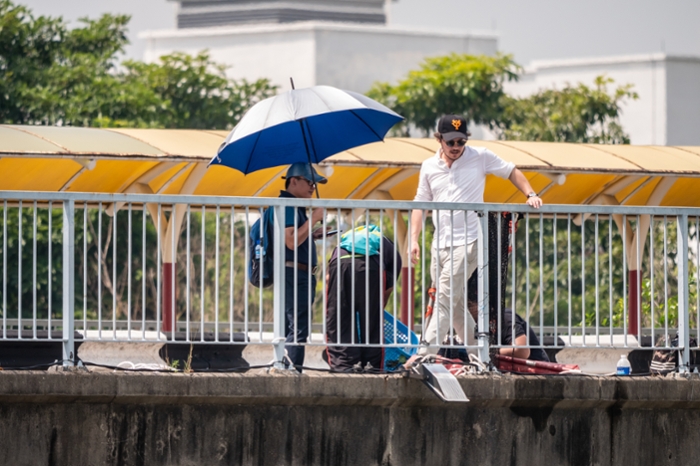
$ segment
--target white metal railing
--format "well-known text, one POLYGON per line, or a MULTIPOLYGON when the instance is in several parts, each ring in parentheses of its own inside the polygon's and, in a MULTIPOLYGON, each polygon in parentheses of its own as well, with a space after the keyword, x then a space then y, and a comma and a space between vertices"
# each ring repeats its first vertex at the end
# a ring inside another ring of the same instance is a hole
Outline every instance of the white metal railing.
MULTIPOLYGON (((286 208, 325 209, 323 227, 348 231, 351 226, 376 224, 395 246, 394 259, 402 258, 404 270, 391 270, 393 291, 383 308, 395 319, 402 318, 417 329, 426 329, 426 310, 429 305, 431 241, 437 231, 425 216, 419 241, 421 253, 416 267, 409 267, 407 234, 411 231, 411 209, 447 212, 451 221, 437 228, 451 230, 456 218, 475 215, 479 223, 477 272, 468 284, 465 276, 463 296, 450 296, 449 327, 452 338, 440 341, 430 349, 466 347, 488 361, 490 352, 505 348, 502 321, 504 308, 514 309, 538 335, 542 346, 640 348, 642 337, 651 338, 651 348, 669 348, 676 333, 683 367, 700 338, 700 298, 698 276, 700 210, 680 208, 548 205, 537 211, 523 205, 516 205, 242 198, 231 197, 1 192, 2 215, 2 340, 59 339, 55 332, 62 332, 65 365, 75 360, 74 339, 109 341, 148 341, 275 344, 277 361, 283 361, 286 334, 284 306, 285 266, 281 260, 275 261, 273 287, 260 289, 249 285, 248 267, 250 226, 267 207, 275 211, 273 247, 276 259, 282 257, 286 208), (455 302, 477 300, 476 332, 454 333, 454 329, 472 318, 466 306, 456 307, 455 302), (522 215, 515 233, 509 235, 504 213, 522 215)), ((322 236, 318 241, 318 289, 306 291, 317 296, 310 311, 289 324, 294 332, 304 325, 310 328, 309 341, 291 341, 292 345, 327 346, 328 260, 338 242, 338 236, 322 236)), ((379 343, 353 340, 342 346, 357 347, 416 348, 415 342, 402 340, 396 325, 388 336, 381 326, 379 343)), ((311 269, 294 268, 294 283, 311 278, 311 269)), ((308 263, 297 254, 293 261, 308 263)))

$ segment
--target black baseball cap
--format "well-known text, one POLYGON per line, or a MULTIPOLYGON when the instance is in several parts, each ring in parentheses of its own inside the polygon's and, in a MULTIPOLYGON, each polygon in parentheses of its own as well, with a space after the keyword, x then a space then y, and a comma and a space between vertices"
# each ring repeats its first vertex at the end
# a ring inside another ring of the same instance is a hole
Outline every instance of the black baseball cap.
POLYGON ((443 140, 448 141, 460 138, 467 139, 469 134, 467 130, 467 122, 463 117, 458 115, 449 114, 441 117, 438 122, 437 130, 440 134, 443 140))
POLYGON ((319 174, 309 163, 293 163, 288 169, 285 176, 281 177, 284 179, 295 177, 300 177, 304 178, 310 182, 313 182, 323 184, 327 183, 327 179, 319 174))

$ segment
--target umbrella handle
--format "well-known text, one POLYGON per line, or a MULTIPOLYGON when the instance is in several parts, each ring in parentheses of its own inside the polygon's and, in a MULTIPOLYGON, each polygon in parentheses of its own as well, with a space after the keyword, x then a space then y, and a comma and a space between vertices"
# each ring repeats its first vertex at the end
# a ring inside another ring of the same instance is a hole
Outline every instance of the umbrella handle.
POLYGON ((309 150, 309 145, 306 137, 306 133, 304 129, 303 120, 299 120, 299 122, 303 138, 308 161, 313 183, 314 183, 317 199, 320 199, 319 189, 318 188, 318 184, 315 178, 315 171, 313 167, 312 162, 311 156, 309 150))

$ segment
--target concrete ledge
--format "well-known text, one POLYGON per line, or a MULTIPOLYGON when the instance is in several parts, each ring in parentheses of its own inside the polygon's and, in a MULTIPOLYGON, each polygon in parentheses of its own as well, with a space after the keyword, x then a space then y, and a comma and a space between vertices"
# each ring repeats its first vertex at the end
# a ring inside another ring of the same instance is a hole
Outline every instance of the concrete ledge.
POLYGON ((697 464, 700 453, 697 431, 700 422, 700 379, 487 375, 465 377, 459 380, 471 403, 443 403, 419 381, 398 376, 354 375, 320 373, 267 375, 256 369, 244 374, 91 373, 83 372, 0 372, 0 435, 6 447, 0 449, 0 464, 195 465, 257 464, 262 465, 381 465, 466 464, 559 465, 697 464))
MULTIPOLYGON (((67 403, 84 402, 199 404, 246 404, 323 405, 420 406, 445 405, 419 381, 396 375, 356 375, 321 373, 281 376, 256 373, 178 374, 134 372, 96 373, 83 372, 4 371, 0 373, 0 402, 40 402, 67 403)), ((557 408, 607 408, 613 406, 621 408, 700 408, 700 378, 642 377, 527 376, 488 374, 459 378, 462 388, 470 399, 469 407, 490 407, 535 406, 557 408)))

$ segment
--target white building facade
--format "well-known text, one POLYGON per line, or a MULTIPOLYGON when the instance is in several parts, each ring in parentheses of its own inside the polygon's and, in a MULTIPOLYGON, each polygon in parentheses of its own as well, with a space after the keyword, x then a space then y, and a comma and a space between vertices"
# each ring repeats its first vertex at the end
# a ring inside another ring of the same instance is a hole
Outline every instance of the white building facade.
POLYGON ((626 102, 620 119, 623 129, 630 135, 631 143, 638 145, 700 145, 700 57, 673 56, 662 54, 641 55, 545 61, 535 61, 528 66, 518 82, 505 84, 505 89, 510 95, 523 97, 544 89, 555 87, 560 89, 569 84, 574 86, 581 82, 592 87, 596 77, 602 75, 612 78, 615 82, 607 90, 611 92, 620 85, 631 84, 639 99, 626 102))
POLYGON ((162 55, 178 51, 194 54, 207 48, 212 59, 229 67, 227 73, 230 78, 251 80, 268 78, 284 90, 290 87, 289 77, 294 78, 295 86, 302 87, 324 84, 358 92, 365 92, 377 81, 395 82, 417 67, 424 58, 452 53, 495 54, 497 50, 497 36, 493 34, 469 34, 396 27, 387 25, 390 0, 179 0, 178 29, 146 32, 140 35, 147 43, 144 60, 153 61, 162 55))
POLYGON ((293 76, 296 87, 305 87, 324 84, 358 92, 366 92, 375 81, 395 82, 417 67, 425 58, 453 53, 464 53, 493 55, 497 50, 497 39, 494 35, 450 34, 391 27, 383 25, 307 21, 283 24, 253 24, 241 26, 229 26, 179 29, 170 31, 154 31, 141 35, 148 41, 144 60, 151 61, 176 50, 193 54, 207 48, 213 60, 229 66, 227 73, 230 78, 251 80, 266 77, 283 89, 289 89, 289 78, 293 76))

